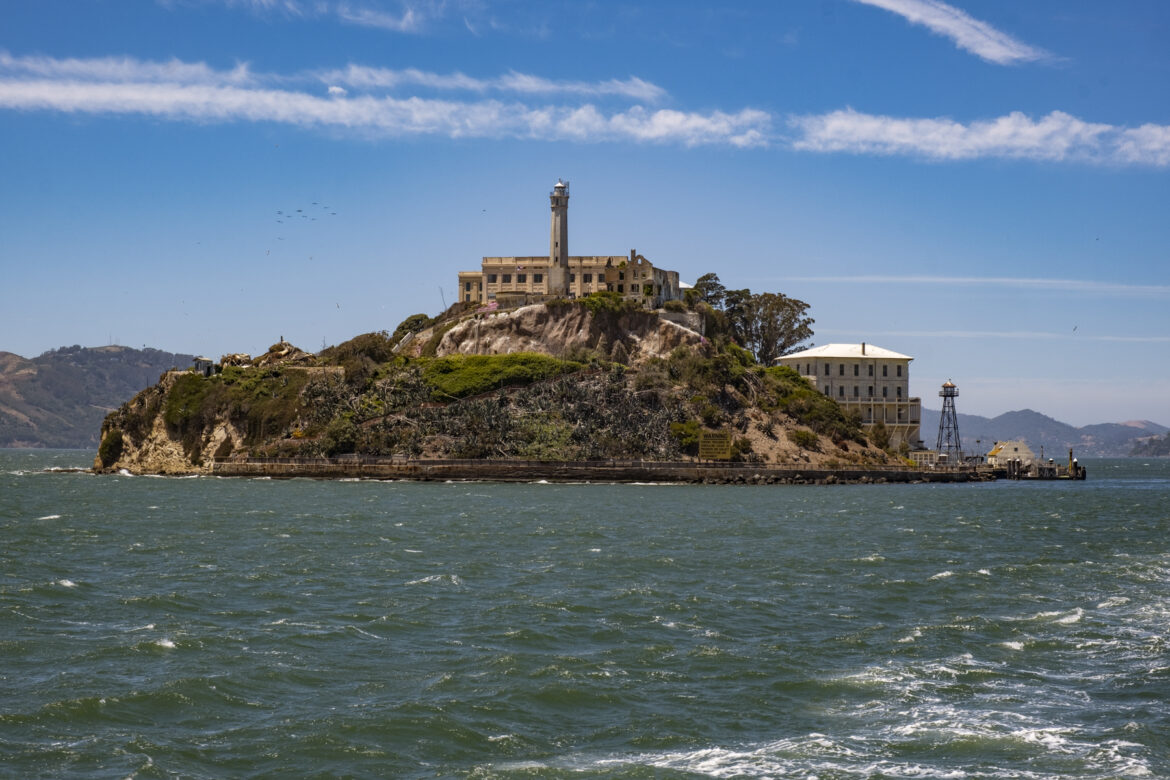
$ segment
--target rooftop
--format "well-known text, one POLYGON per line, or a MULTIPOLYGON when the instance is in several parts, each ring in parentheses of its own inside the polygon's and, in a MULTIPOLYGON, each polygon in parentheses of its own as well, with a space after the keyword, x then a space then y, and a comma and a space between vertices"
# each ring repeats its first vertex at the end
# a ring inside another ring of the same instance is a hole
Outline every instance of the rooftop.
POLYGON ((828 344, 808 349, 803 351, 782 356, 783 359, 849 358, 853 359, 864 358, 876 358, 913 360, 912 357, 870 344, 860 343, 858 344, 828 344))

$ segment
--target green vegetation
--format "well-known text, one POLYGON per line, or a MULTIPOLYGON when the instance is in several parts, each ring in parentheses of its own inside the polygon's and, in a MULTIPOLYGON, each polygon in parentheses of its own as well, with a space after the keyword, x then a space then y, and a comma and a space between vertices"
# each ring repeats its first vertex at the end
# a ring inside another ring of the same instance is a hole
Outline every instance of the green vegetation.
POLYGON ((124 439, 122 431, 117 429, 113 429, 106 433, 99 447, 98 454, 102 466, 107 468, 113 464, 120 458, 123 451, 124 443, 124 439))
POLYGON ((523 385, 562 374, 575 372, 583 368, 583 364, 534 353, 516 353, 503 355, 453 355, 428 361, 423 368, 423 377, 433 390, 433 395, 436 400, 458 399, 504 387, 523 385))
POLYGON ((436 320, 422 313, 418 313, 410 316, 403 320, 397 327, 389 339, 392 345, 397 345, 408 333, 417 332, 431 326, 436 320))
POLYGON ((708 273, 698 278, 687 298, 691 306, 704 315, 706 334, 717 341, 729 340, 749 350, 760 363, 767 365, 775 358, 795 350, 814 335, 811 326, 815 321, 807 315, 808 303, 777 293, 754 294, 748 289, 726 290, 715 273, 708 273))
POLYGON ((787 438, 793 443, 803 449, 815 451, 819 449, 819 437, 811 431, 803 429, 791 429, 786 432, 787 438))

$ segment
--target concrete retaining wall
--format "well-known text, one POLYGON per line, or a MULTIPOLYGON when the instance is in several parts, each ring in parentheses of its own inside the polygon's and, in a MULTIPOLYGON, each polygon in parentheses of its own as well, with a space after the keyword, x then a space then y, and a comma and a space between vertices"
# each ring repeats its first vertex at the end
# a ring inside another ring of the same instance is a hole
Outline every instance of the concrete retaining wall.
POLYGON ((399 479, 426 481, 471 480, 528 482, 538 480, 573 482, 665 482, 723 484, 811 484, 907 482, 960 482, 983 481, 993 477, 968 470, 933 472, 901 468, 857 469, 771 468, 756 464, 626 461, 559 462, 487 460, 418 460, 387 458, 342 458, 309 459, 252 459, 215 461, 210 472, 216 476, 399 479))

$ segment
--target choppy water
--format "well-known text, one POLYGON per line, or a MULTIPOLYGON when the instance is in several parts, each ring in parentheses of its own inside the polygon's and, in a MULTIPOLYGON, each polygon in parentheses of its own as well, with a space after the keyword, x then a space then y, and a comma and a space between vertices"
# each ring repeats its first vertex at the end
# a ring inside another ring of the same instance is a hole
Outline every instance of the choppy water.
POLYGON ((521 778, 985 777, 1040 778, 1170 776, 1170 461, 1094 461, 1086 483, 756 487, 440 484, 107 477, 40 471, 46 466, 88 465, 93 454, 0 452, 0 777, 256 777, 311 776, 521 778))

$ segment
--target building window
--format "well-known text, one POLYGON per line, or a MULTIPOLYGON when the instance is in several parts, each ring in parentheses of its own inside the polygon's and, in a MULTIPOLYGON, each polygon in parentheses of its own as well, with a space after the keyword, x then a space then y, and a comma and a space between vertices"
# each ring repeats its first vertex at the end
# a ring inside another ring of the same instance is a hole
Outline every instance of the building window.
POLYGON ((534 283, 539 284, 543 282, 543 274, 538 273, 533 275, 533 279, 534 283))
POLYGON ((584 283, 592 283, 593 279, 592 278, 592 273, 585 273, 581 276, 584 283))
POLYGON ((896 368, 896 373, 897 377, 902 377, 902 367, 903 366, 899 365, 896 368))
POLYGON ((618 284, 617 287, 617 292, 622 293, 624 292, 624 284, 618 284))
POLYGON ((873 386, 869 386, 868 389, 867 397, 872 398, 874 395, 873 386))
POLYGON ((840 398, 844 398, 845 394, 845 390, 844 386, 840 386, 839 389, 839 396, 840 398))
POLYGON ((497 274, 488 274, 487 280, 489 284, 495 284, 497 281, 497 274))
POLYGON ((623 282, 625 278, 625 274, 624 271, 619 271, 619 280, 623 280, 623 282))
POLYGON ((896 388, 896 394, 898 398, 902 398, 902 389, 900 386, 896 388))
POLYGON ((511 274, 503 274, 502 277, 502 282, 503 284, 507 284, 511 283, 511 274))
POLYGON ((888 365, 883 365, 882 370, 882 376, 887 378, 888 374, 888 365))
POLYGON ((469 292, 471 289, 471 282, 465 282, 465 292, 469 292))
POLYGON ((575 283, 576 279, 576 274, 574 273, 570 273, 569 278, 569 282, 571 283, 575 283))
POLYGON ((469 293, 465 293, 465 301, 469 301, 468 302, 471 300, 471 294, 468 292, 469 293))
POLYGON ((855 385, 853 389, 853 397, 857 399, 860 395, 860 387, 855 385))
POLYGON ((825 366, 825 375, 829 377, 831 370, 830 364, 826 363, 825 366))
POLYGON ((859 376, 859 365, 854 363, 853 368, 853 374, 855 377, 859 376))
POLYGON ((526 283, 526 274, 517 274, 517 283, 521 284, 526 283))
POLYGON ((868 376, 872 377, 873 375, 874 377, 874 368, 873 364, 869 364, 868 367, 868 376))
POLYGON ((824 390, 824 394, 827 396, 831 395, 830 394, 830 387, 825 385, 824 390))
POLYGON ((888 397, 888 387, 883 386, 882 391, 883 389, 882 396, 884 398, 888 397))
POLYGON ((839 376, 844 376, 845 374, 845 365, 843 364, 839 364, 839 376))

